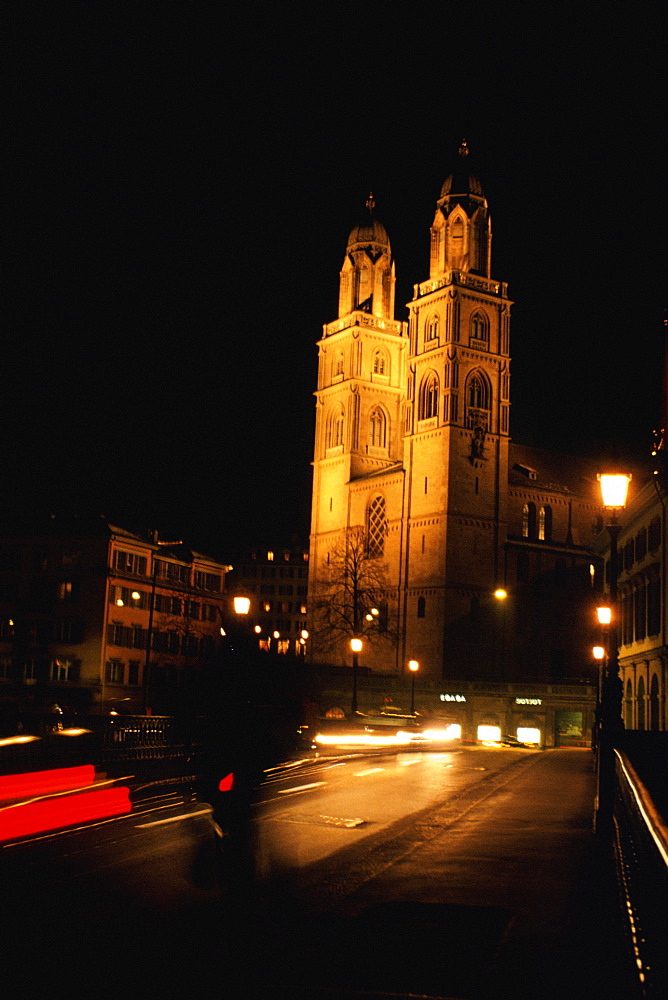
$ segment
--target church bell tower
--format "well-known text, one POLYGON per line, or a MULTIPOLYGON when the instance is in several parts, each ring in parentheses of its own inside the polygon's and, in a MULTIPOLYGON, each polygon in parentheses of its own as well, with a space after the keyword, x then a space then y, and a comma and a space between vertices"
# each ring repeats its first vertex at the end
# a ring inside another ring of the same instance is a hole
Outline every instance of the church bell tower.
POLYGON ((403 454, 406 471, 406 521, 405 634, 406 655, 433 665, 433 672, 463 676, 467 663, 454 663, 466 655, 461 647, 449 648, 448 635, 479 601, 486 600, 503 578, 502 555, 506 529, 510 388, 509 328, 510 308, 506 285, 491 278, 491 218, 483 189, 471 166, 468 146, 462 143, 455 166, 442 185, 431 230, 429 279, 415 286, 410 311, 410 347, 408 367, 408 410, 403 454))

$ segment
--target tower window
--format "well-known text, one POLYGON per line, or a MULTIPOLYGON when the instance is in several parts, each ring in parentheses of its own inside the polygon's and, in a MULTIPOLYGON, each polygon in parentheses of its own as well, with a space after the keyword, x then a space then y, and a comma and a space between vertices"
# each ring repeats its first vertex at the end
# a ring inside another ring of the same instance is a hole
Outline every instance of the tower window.
POLYGON ((383 375, 387 375, 387 359, 383 351, 376 351, 373 357, 373 364, 372 369, 374 374, 383 375))
POLYGON ((417 603, 417 618, 424 618, 426 613, 426 600, 424 596, 419 596, 417 603))
POLYGON ((344 416, 343 409, 340 408, 333 411, 330 415, 327 433, 327 447, 332 448, 343 444, 344 438, 344 416))
POLYGON ((426 374, 423 380, 420 388, 419 403, 419 410, 418 415, 419 419, 427 419, 438 415, 439 395, 439 385, 437 375, 433 372, 426 374))
POLYGON ((489 384, 485 376, 480 372, 474 372, 469 377, 466 387, 466 427, 471 428, 481 427, 485 430, 489 429, 490 391, 489 384))
POLYGON ((481 344, 483 343, 487 348, 489 339, 489 327, 486 316, 481 312, 475 312, 471 319, 471 339, 477 341, 481 344))
POLYGON ((371 412, 369 420, 369 442, 372 447, 379 448, 385 448, 387 445, 387 418, 384 411, 381 407, 374 407, 371 412))
POLYGON ((425 330, 425 341, 431 341, 438 340, 439 334, 439 318, 438 314, 433 314, 428 321, 425 330))
POLYGON ((336 376, 343 375, 344 373, 344 357, 343 352, 338 352, 335 362, 335 368, 334 372, 336 376))

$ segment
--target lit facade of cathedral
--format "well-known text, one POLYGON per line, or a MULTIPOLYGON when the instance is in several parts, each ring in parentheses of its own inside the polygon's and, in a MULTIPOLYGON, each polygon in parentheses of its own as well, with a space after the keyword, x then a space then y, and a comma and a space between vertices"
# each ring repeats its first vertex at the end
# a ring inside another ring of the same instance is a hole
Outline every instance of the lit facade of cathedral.
POLYGON ((597 567, 591 547, 601 525, 596 475, 586 462, 516 445, 510 438, 510 301, 506 284, 492 277, 492 227, 488 204, 464 143, 438 197, 430 238, 430 277, 415 286, 406 322, 394 318, 395 267, 387 231, 375 217, 372 198, 365 221, 351 230, 341 271, 338 318, 325 325, 319 348, 309 582, 313 663, 350 664, 349 636, 343 630, 328 636, 337 564, 353 538, 364 537, 363 561, 374 568, 373 602, 377 604, 378 580, 383 576, 383 606, 366 631, 361 626, 370 611, 363 571, 356 587, 353 632, 365 632, 360 662, 374 671, 404 675, 409 659, 418 660, 422 677, 585 680, 588 652, 569 626, 578 627, 576 605, 592 591, 597 567), (500 586, 508 592, 503 602, 493 596, 500 586))

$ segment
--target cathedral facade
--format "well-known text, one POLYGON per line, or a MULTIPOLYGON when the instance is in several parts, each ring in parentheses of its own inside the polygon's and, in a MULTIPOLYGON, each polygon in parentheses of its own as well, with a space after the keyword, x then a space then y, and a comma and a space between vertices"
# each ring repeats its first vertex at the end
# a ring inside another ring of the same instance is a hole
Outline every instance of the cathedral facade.
POLYGON ((341 271, 338 318, 325 325, 320 338, 309 572, 311 658, 318 663, 350 664, 350 637, 363 639, 359 662, 374 671, 404 674, 409 660, 418 660, 422 677, 487 677, 511 680, 524 672, 539 679, 565 680, 585 670, 585 650, 571 649, 563 625, 573 587, 585 599, 598 569, 591 545, 601 526, 595 474, 581 462, 513 444, 510 434, 510 301, 506 284, 492 276, 492 215, 464 143, 440 191, 430 232, 429 277, 415 286, 406 321, 394 317, 395 266, 388 233, 375 216, 372 198, 364 221, 351 230, 341 271), (520 623, 524 606, 539 579, 550 608, 534 608, 533 621, 520 623), (561 634, 556 648, 547 633, 561 634))

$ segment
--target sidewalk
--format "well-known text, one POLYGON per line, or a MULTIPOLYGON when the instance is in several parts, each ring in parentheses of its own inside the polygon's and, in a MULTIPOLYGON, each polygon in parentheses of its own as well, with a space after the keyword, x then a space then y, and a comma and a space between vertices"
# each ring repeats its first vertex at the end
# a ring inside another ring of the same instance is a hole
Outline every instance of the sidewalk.
POLYGON ((634 1000, 638 997, 623 939, 612 853, 593 835, 594 759, 590 750, 555 750, 526 756, 508 781, 454 822, 446 822, 447 802, 422 819, 406 852, 325 913, 280 927, 272 961, 280 981, 280 964, 291 985, 293 998, 404 997, 408 996, 462 998, 466 1000, 634 1000))

